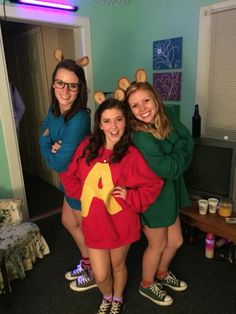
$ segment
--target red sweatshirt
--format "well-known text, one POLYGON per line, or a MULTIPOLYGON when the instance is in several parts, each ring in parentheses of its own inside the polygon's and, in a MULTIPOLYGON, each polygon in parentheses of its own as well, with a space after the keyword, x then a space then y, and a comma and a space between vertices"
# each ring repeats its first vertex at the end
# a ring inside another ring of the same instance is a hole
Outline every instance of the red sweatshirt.
POLYGON ((119 247, 137 241, 140 237, 140 224, 139 213, 144 211, 153 203, 160 193, 163 185, 163 180, 152 172, 146 163, 140 152, 133 146, 130 147, 127 153, 119 163, 108 163, 112 151, 105 148, 100 149, 100 155, 88 165, 85 158, 79 159, 85 146, 89 143, 87 138, 78 146, 71 163, 66 171, 60 174, 61 181, 66 193, 69 197, 81 200, 82 208, 82 227, 86 245, 91 248, 108 249, 119 247), (128 191, 125 201, 121 198, 112 196, 112 192, 115 186, 126 187, 128 191))

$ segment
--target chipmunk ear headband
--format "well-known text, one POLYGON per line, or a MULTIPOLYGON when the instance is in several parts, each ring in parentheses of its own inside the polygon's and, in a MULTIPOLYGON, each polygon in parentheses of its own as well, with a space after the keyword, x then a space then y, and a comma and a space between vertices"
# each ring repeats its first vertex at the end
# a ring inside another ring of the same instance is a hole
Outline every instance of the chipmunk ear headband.
MULTIPOLYGON (((127 77, 121 77, 118 82, 118 88, 115 90, 113 98, 117 100, 122 101, 125 97, 125 92, 131 85, 131 83, 127 77)), ((147 82, 147 75, 144 69, 138 69, 135 74, 135 82, 147 82)), ((94 98, 95 102, 99 105, 104 101, 105 101, 106 97, 104 93, 105 92, 98 91, 94 93, 94 98)))
MULTIPOLYGON (((83 67, 88 65, 89 63, 89 58, 86 56, 83 57, 78 59, 75 62, 79 67, 83 67)), ((62 52, 60 49, 56 49, 54 52, 54 57, 60 62, 65 59, 64 58, 62 52)))

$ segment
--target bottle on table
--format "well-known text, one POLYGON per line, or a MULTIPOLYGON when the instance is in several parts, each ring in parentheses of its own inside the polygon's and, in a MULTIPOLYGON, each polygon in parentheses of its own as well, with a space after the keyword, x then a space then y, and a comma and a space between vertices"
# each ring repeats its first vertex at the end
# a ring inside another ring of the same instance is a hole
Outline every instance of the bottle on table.
POLYGON ((210 233, 209 232, 206 236, 205 243, 205 256, 208 258, 213 258, 214 256, 215 239, 215 238, 214 234, 210 233))
POLYGON ((194 115, 193 113, 192 122, 192 136, 193 138, 197 138, 201 136, 201 117, 199 111, 199 105, 197 104, 195 104, 194 115))

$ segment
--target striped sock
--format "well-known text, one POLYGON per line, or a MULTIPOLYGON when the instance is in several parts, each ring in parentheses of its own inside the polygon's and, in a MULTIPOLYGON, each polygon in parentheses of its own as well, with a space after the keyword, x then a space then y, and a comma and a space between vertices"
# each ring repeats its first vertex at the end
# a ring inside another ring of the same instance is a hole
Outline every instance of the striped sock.
POLYGON ((90 261, 88 257, 83 257, 82 260, 82 268, 85 270, 91 270, 91 266, 90 261))

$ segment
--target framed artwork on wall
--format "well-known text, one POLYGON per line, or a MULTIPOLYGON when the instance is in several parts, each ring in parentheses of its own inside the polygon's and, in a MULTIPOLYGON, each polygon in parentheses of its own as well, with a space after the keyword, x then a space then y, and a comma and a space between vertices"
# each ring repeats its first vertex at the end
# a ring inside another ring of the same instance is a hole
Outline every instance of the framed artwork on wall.
POLYGON ((162 99, 163 100, 176 101, 180 101, 181 99, 181 89, 182 73, 180 72, 167 72, 165 73, 153 73, 153 85, 154 87, 160 95, 162 99))
POLYGON ((182 51, 183 37, 177 37, 175 38, 167 39, 154 41, 153 44, 153 70, 177 69, 179 69, 182 67, 182 51))

